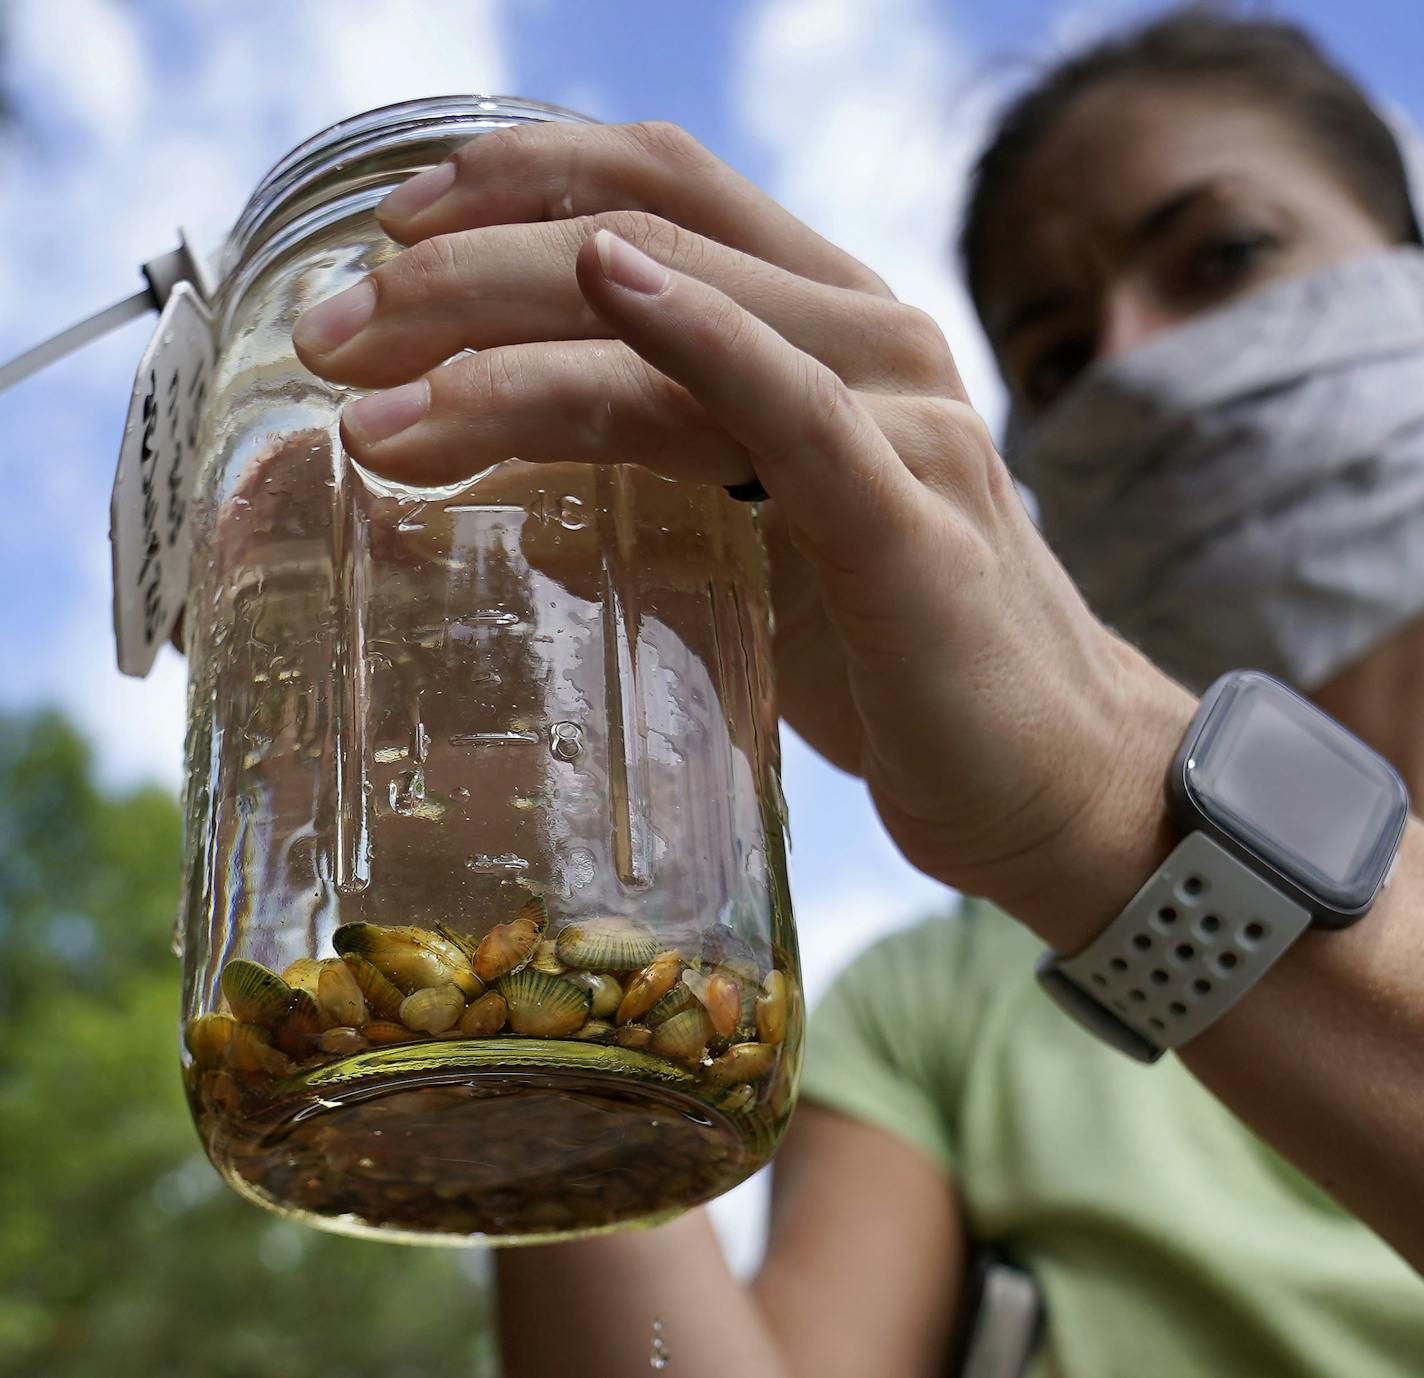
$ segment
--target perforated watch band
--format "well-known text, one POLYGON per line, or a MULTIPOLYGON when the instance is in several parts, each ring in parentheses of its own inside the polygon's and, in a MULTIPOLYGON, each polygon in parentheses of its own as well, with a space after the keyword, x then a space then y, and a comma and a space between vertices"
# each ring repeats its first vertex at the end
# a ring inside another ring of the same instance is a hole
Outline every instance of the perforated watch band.
POLYGON ((1311 914, 1203 832, 1192 832, 1173 851, 1117 919, 1085 951, 1065 961, 1050 951, 1038 964, 1038 978, 1048 994, 1082 1025, 1120 1050, 1146 1063, 1198 1036, 1248 991, 1311 923, 1311 914))

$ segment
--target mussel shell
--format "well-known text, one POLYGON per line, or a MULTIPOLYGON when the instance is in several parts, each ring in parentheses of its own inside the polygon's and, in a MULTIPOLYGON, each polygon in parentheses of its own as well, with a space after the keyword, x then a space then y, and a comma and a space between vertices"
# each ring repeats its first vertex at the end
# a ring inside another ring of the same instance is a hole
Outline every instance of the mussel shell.
POLYGON ((342 960, 351 972, 370 1010, 376 1017, 377 1021, 394 1021, 398 1019, 400 1006, 405 996, 378 968, 358 954, 351 952, 343 955, 342 960))
POLYGON ((576 1031, 586 1021, 591 1003, 590 992, 564 979, 526 968, 499 980, 498 989, 508 1003, 510 1028, 518 1035, 536 1037, 565 1037, 576 1031))
POLYGON ((319 1041, 322 1051, 337 1055, 347 1055, 362 1051, 369 1046, 366 1038, 356 1028, 339 1026, 324 1030, 319 1041))
POLYGON ((219 1069, 203 1073, 200 1096, 208 1107, 228 1115, 236 1115, 241 1111, 243 1103, 243 1093, 238 1083, 229 1072, 219 1069))
POLYGON ((591 998, 590 1014, 592 1018, 600 1020, 608 1018, 617 1010, 623 997, 622 988, 615 978, 605 973, 581 971, 571 975, 566 979, 589 990, 591 998))
POLYGON ((741 1019, 743 1008, 742 986, 733 976, 722 970, 708 974, 690 970, 682 973, 682 982, 693 994, 706 1010, 716 1033, 723 1038, 730 1037, 736 1030, 741 1019))
POLYGON ((235 1028, 241 1023, 234 1016, 224 1013, 209 1013, 197 1017, 189 1021, 185 1029, 185 1043, 198 1066, 205 1069, 214 1068, 221 1065, 235 1028))
POLYGON ((384 926, 362 923, 342 925, 333 935, 333 945, 339 954, 354 953, 368 960, 405 994, 453 981, 455 974, 469 966, 466 956, 457 945, 431 931, 411 926, 384 926))
POLYGON ((508 1006, 504 996, 496 991, 489 991, 479 997, 464 1011, 457 1026, 461 1033, 470 1037, 489 1037, 500 1031, 508 1020, 508 1006))
POLYGON ((431 1034, 439 1034, 454 1027, 465 1010, 464 994, 452 982, 439 986, 419 990, 406 997, 400 1008, 400 1021, 409 1028, 431 1034))
POLYGON ((615 1028, 614 1034, 615 1040, 620 1046, 636 1050, 646 1049, 651 1042, 652 1030, 645 1025, 630 1023, 615 1028))
POLYGON ((763 1043, 742 1043, 734 1045, 708 1065, 704 1074, 709 1081, 718 1085, 731 1085, 741 1082, 755 1082, 767 1078, 776 1064, 779 1048, 775 1045, 763 1043))
POLYGON ((674 1016, 654 1028, 650 1045, 651 1051, 689 1063, 699 1062, 706 1053, 708 1043, 713 1033, 712 1023, 707 1013, 699 1004, 674 1016))
POLYGON ((313 957, 301 957, 289 964, 282 974, 282 979, 292 988, 305 990, 315 998, 317 992, 317 984, 323 960, 313 957))
POLYGON ((723 1113, 733 1115, 746 1113, 754 1106, 756 1099, 756 1090, 752 1085, 742 1082, 716 1093, 712 1098, 712 1104, 723 1113))
POLYGON ((436 923, 433 928, 437 935, 457 948, 463 953, 467 960, 472 961, 479 942, 473 936, 460 933, 444 923, 436 923))
POLYGON ((228 961, 221 970, 220 985, 234 1015, 242 1021, 271 1028, 280 1023, 290 1007, 293 991, 286 981, 259 963, 239 958, 228 961))
POLYGON ((265 1031, 257 1026, 239 1022, 231 1031, 224 1052, 224 1063, 237 1073, 261 1073, 279 1076, 289 1076, 295 1069, 291 1059, 272 1045, 265 1031))
POLYGON ((692 1009, 700 1008, 700 1002, 687 986, 679 982, 672 987, 646 1014, 645 1021, 649 1026, 655 1028, 674 1016, 692 1009))
POLYGON ((614 1026, 605 1019, 591 1018, 572 1036, 581 1041, 611 1041, 615 1033, 614 1026))
POLYGON ((621 1025, 640 1018, 649 1012, 675 985, 681 971, 680 957, 676 952, 666 952, 659 955, 631 979, 617 1008, 615 1022, 621 1025))
POLYGON ((557 935, 556 950, 558 959, 574 969, 609 972, 633 971, 647 965, 659 951, 660 944, 652 931, 637 922, 609 915, 566 925, 557 935))
POLYGON ((774 969, 766 976, 756 1000, 756 1013, 755 1020, 758 1037, 761 1042, 769 1044, 779 1043, 784 1039, 787 1016, 787 981, 783 973, 774 969))
POLYGON ((283 1052, 294 1059, 300 1060, 309 1055, 322 1030, 320 1009, 314 997, 303 987, 292 991, 292 1002, 287 1014, 275 1030, 274 1041, 283 1052))
POLYGON ((405 1043, 416 1040, 417 1036, 402 1024, 389 1020, 378 1020, 363 1025, 360 1030, 363 1037, 372 1045, 381 1046, 405 1043))
POLYGON ((543 939, 538 943, 529 964, 536 970, 552 975, 564 975, 570 969, 558 959, 555 942, 551 939, 543 939))
POLYGON ((529 963, 540 940, 540 930, 533 920, 521 917, 493 927, 479 943, 474 959, 474 972, 481 980, 491 982, 520 969, 529 963))
POLYGON ((317 1000, 324 1028, 341 1027, 356 1027, 369 1021, 369 1012, 357 978, 343 960, 331 959, 324 963, 318 979, 317 1000))

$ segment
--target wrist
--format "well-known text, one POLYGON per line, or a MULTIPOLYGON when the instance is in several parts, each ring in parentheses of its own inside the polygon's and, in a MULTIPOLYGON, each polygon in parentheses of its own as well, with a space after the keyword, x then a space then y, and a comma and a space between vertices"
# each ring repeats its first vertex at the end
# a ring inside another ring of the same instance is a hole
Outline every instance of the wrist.
POLYGON ((991 897, 1062 955, 1071 957, 1089 944, 1120 913, 1181 839, 1167 811, 1165 789, 1169 769, 1196 708, 1193 696, 1151 666, 1141 654, 1117 640, 1110 649, 1116 664, 1095 710, 1083 724, 1077 752, 1085 778, 1093 782, 1064 826, 1029 859, 1015 882, 991 897))

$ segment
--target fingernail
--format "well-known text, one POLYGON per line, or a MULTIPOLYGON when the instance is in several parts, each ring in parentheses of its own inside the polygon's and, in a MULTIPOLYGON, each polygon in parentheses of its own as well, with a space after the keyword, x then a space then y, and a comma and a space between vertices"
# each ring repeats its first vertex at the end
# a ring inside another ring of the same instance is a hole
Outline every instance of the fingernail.
POLYGON ((427 380, 421 379, 395 388, 374 393, 347 406, 342 413, 345 426, 355 439, 363 444, 372 445, 387 440, 412 426, 429 411, 430 388, 427 380))
POLYGON ((453 184, 457 171, 455 162, 448 160, 416 175, 392 191, 377 205, 375 213, 378 219, 403 219, 416 215, 430 207, 446 193, 453 184))
POLYGON ((294 325, 292 337, 295 344, 307 353, 324 354, 332 351, 349 341, 366 323, 374 312, 377 296, 375 286, 368 277, 303 313, 294 325))
POLYGON ((666 268, 621 238, 606 230, 599 230, 596 236, 596 246, 601 269, 605 277, 617 285, 642 294, 655 295, 663 290, 670 281, 670 274, 666 268))

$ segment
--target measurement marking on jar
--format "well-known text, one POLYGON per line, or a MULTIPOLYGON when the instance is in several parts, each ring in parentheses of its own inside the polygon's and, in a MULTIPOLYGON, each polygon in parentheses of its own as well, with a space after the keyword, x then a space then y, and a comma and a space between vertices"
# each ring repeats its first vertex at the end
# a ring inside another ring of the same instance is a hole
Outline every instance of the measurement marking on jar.
POLYGON ((608 721, 608 779, 615 869, 625 885, 643 887, 651 883, 650 795, 645 722, 638 662, 640 615, 631 563, 636 551, 636 530, 631 483, 624 465, 600 471, 597 479, 601 522, 606 524, 602 554, 604 593, 602 612, 605 689, 608 721))
POLYGON ((453 620, 452 625, 456 626, 467 625, 484 625, 507 626, 517 625, 521 620, 518 613, 500 609, 489 610, 480 610, 453 620))
POLYGON ((467 868, 478 873, 501 874, 518 874, 528 869, 530 861, 513 853, 503 853, 498 855, 476 854, 466 861, 467 868))
POLYGON ((494 746, 527 744, 539 741, 539 735, 533 731, 517 730, 487 732, 461 733, 452 734, 448 742, 453 746, 494 746))
POLYGON ((463 503, 456 505, 449 505, 444 510, 449 514, 488 514, 525 513, 524 507, 518 504, 486 503, 463 503))

